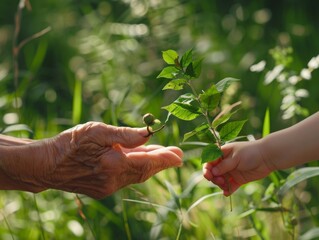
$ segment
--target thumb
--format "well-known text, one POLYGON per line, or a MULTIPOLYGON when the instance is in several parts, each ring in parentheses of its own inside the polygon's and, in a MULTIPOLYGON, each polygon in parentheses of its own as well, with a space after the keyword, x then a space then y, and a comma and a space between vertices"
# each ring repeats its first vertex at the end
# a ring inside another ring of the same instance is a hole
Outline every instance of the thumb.
POLYGON ((129 148, 133 148, 144 144, 149 140, 149 136, 147 138, 148 132, 146 128, 139 128, 121 127, 117 127, 108 125, 108 129, 107 140, 108 144, 112 145, 119 144, 124 147, 129 148))

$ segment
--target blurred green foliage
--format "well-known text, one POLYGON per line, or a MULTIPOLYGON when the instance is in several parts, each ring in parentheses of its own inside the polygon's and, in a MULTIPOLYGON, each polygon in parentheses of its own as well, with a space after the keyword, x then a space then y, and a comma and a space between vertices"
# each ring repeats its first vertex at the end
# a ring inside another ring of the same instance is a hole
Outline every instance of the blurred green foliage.
MULTIPOLYGON (((23 9, 18 43, 50 26, 52 31, 28 42, 20 51, 17 60, 19 64, 19 74, 16 85, 14 79, 13 37, 16 26, 14 19, 19 1, 3 1, 0 6, 0 129, 9 129, 8 134, 39 139, 53 136, 65 129, 79 123, 94 120, 116 125, 137 127, 143 125, 142 116, 148 111, 163 121, 166 114, 161 108, 177 97, 173 91, 161 91, 166 82, 156 78, 163 66, 161 51, 173 48, 181 52, 193 48, 197 55, 204 58, 202 76, 196 84, 199 89, 206 89, 210 84, 226 77, 233 77, 242 80, 228 91, 224 104, 241 100, 243 104, 240 118, 248 120, 243 131, 257 138, 261 137, 265 112, 269 108, 269 130, 273 131, 289 126, 306 116, 298 115, 283 121, 281 108, 282 96, 277 80, 265 86, 264 81, 267 71, 271 71, 278 63, 269 52, 276 47, 293 49, 289 63, 289 72, 299 73, 319 51, 317 2, 308 0, 259 1, 165 0, 76 0, 30 0, 31 10, 23 9), (250 66, 263 60, 267 63, 263 72, 250 72, 250 66)), ((303 181, 287 192, 283 199, 276 199, 276 189, 290 172, 281 172, 268 179, 248 184, 236 192, 233 198, 234 210, 230 213, 228 200, 218 194, 219 189, 202 179, 197 149, 182 146, 185 151, 184 168, 166 170, 142 184, 132 186, 98 202, 81 195, 81 205, 74 194, 52 191, 34 194, 5 191, 0 193, 0 239, 235 239, 283 239, 289 237, 295 239, 303 234, 304 239, 315 239, 315 227, 319 223, 317 199, 319 179, 314 178, 303 181)), ((184 134, 195 127, 175 120, 167 128, 152 138, 151 142, 166 145, 179 145, 184 134)), ((310 95, 297 102, 311 114, 318 110, 319 94, 318 73, 313 70, 310 81, 300 81, 296 87, 306 89, 310 95)))

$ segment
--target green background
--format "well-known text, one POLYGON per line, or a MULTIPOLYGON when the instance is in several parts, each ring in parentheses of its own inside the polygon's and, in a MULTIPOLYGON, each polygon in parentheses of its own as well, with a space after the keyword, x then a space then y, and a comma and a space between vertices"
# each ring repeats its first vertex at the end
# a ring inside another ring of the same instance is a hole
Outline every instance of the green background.
MULTIPOLYGON (((268 51, 276 47, 291 47, 293 51, 289 71, 297 74, 306 66, 310 59, 318 54, 319 47, 317 1, 242 1, 120 0, 105 1, 91 0, 34 0, 30 2, 32 10, 23 9, 18 43, 50 26, 50 32, 27 43, 20 51, 16 60, 12 54, 14 30, 17 26, 14 21, 19 1, 2 0, 0 4, 0 128, 11 135, 39 139, 51 137, 76 124, 91 121, 100 121, 119 126, 141 127, 144 113, 150 112, 164 122, 167 113, 160 107, 167 105, 178 96, 178 92, 161 90, 166 82, 156 77, 164 66, 161 52, 171 48, 181 53, 193 47, 196 56, 204 58, 202 74, 195 85, 199 89, 204 89, 226 77, 233 77, 241 80, 226 93, 224 104, 242 101, 242 107, 236 117, 247 120, 241 135, 251 135, 257 138, 262 137, 266 108, 270 110, 270 132, 287 127, 303 119, 306 115, 297 115, 287 121, 282 119, 280 82, 264 85, 266 70, 271 70, 277 64, 268 51), (250 66, 262 60, 267 62, 265 71, 258 73, 250 71, 250 66), (14 73, 14 63, 19 63, 19 75, 15 84, 14 73)), ((233 211, 230 211, 229 200, 221 195, 209 196, 221 190, 202 179, 200 160, 200 149, 181 145, 183 134, 193 129, 197 123, 187 123, 172 119, 164 130, 154 136, 150 142, 165 145, 176 145, 185 149, 184 166, 179 169, 170 169, 160 173, 143 184, 130 186, 99 202, 81 195, 86 220, 81 217, 75 195, 51 190, 38 194, 4 191, 0 193, 0 239, 7 239, 192 239, 281 239, 285 237, 295 239, 309 231, 314 232, 319 221, 316 197, 318 178, 303 181, 290 190, 282 200, 265 200, 269 184, 279 184, 274 177, 248 184, 235 193, 233 199, 233 211), (194 202, 206 196, 201 203, 187 212, 194 202), (247 210, 249 214, 242 216, 247 210)), ((311 80, 300 82, 297 87, 308 89, 309 96, 298 103, 311 114, 318 110, 319 90, 318 72, 314 71, 311 80)), ((279 173, 283 180, 293 170, 279 173)))

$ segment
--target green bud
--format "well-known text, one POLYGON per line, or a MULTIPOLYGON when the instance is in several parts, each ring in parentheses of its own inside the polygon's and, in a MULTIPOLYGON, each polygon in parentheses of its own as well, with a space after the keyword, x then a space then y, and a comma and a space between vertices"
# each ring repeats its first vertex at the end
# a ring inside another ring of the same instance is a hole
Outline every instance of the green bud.
POLYGON ((151 126, 155 124, 156 123, 155 119, 156 120, 154 116, 150 113, 148 113, 143 116, 143 121, 147 126, 151 126))

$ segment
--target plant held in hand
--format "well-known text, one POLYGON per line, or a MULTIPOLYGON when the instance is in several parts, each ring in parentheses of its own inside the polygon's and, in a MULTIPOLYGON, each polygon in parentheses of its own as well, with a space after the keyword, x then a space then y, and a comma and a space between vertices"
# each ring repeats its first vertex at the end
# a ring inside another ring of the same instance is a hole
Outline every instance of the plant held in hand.
POLYGON ((191 121, 202 116, 203 122, 192 131, 185 134, 183 141, 185 141, 191 137, 196 136, 201 140, 201 136, 210 136, 210 140, 203 149, 201 156, 201 162, 203 163, 215 160, 222 157, 222 152, 220 147, 227 142, 236 140, 246 120, 235 121, 231 121, 232 115, 238 111, 237 107, 241 102, 237 102, 221 110, 220 104, 222 96, 226 89, 233 83, 240 80, 233 78, 225 78, 215 84, 213 84, 207 89, 199 92, 193 87, 193 82, 200 76, 202 60, 193 59, 193 50, 189 50, 180 57, 176 51, 172 50, 162 51, 163 60, 169 65, 162 69, 157 78, 164 78, 169 80, 162 90, 174 90, 178 91, 186 88, 191 90, 179 96, 175 101, 168 105, 163 107, 171 115, 185 121, 191 121))

